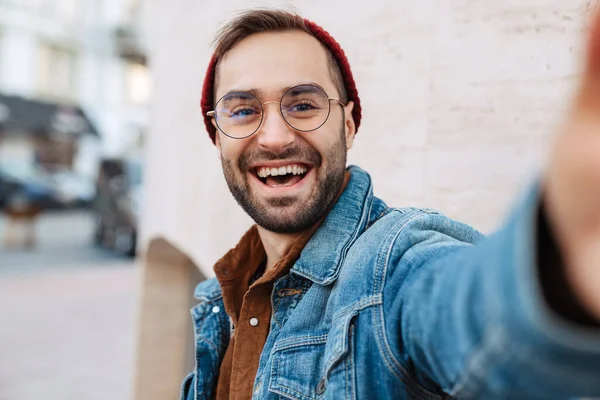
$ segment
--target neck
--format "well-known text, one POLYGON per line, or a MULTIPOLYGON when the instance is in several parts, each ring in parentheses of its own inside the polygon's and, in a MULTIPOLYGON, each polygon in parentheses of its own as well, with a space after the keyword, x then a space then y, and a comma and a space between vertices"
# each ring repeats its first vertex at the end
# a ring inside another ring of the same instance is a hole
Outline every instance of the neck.
POLYGON ((305 231, 288 234, 280 234, 269 231, 257 225, 258 232, 265 250, 267 257, 266 270, 268 270, 275 266, 289 251, 293 245, 305 231))

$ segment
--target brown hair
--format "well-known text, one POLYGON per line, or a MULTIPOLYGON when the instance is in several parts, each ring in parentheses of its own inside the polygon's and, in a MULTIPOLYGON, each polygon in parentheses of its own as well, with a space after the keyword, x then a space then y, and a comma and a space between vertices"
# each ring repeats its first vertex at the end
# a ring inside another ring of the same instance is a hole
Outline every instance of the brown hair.
MULTIPOLYGON (((294 12, 276 9, 252 9, 254 10, 245 11, 218 31, 213 41, 213 45, 215 49, 214 55, 217 60, 216 70, 218 71, 218 64, 222 57, 238 43, 244 39, 254 34, 270 32, 283 32, 296 30, 304 32, 316 38, 309 28, 306 25, 304 20, 301 16, 294 12)), ((330 76, 339 94, 340 100, 344 103, 348 102, 348 97, 340 67, 331 51, 321 43, 321 45, 326 52, 328 60, 330 76)))

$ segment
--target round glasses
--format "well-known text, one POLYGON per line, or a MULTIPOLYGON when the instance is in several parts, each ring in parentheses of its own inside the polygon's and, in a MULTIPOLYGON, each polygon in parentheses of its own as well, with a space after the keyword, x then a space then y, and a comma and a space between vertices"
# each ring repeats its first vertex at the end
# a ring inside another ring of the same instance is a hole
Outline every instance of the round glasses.
POLYGON ((214 117, 219 130, 229 137, 236 139, 244 139, 254 134, 262 124, 264 113, 264 106, 271 103, 279 104, 280 112, 285 122, 293 129, 302 132, 309 132, 320 128, 328 119, 331 109, 331 101, 337 101, 341 106, 345 105, 337 98, 329 97, 323 89, 315 85, 298 85, 286 91, 279 102, 271 101, 262 103, 256 96, 247 92, 230 92, 218 100, 213 111, 207 112, 207 116, 214 117))

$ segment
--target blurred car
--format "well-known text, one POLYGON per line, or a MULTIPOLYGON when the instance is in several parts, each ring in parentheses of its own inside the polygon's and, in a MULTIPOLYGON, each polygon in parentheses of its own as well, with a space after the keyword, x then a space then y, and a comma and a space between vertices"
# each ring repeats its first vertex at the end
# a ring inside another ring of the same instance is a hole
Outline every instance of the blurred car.
POLYGON ((131 257, 136 255, 142 179, 142 170, 141 163, 135 160, 127 159, 105 159, 101 161, 96 187, 96 194, 93 204, 96 220, 94 239, 95 244, 100 246, 131 257))
POLYGON ((30 163, 6 163, 0 165, 0 205, 4 208, 11 197, 16 196, 20 193, 28 193, 35 197, 36 201, 41 208, 55 208, 61 206, 56 197, 56 190, 51 181, 51 177, 42 169, 30 163))
POLYGON ((92 180, 67 169, 50 172, 41 166, 31 163, 21 162, 19 163, 8 163, 0 164, 0 207, 4 207, 8 199, 15 194, 22 192, 28 193, 35 198, 39 206, 44 209, 56 209, 89 206, 95 196, 95 188, 92 180))
POLYGON ((91 205, 96 195, 96 190, 94 182, 90 179, 66 169, 54 171, 50 174, 52 184, 55 190, 55 196, 60 203, 66 205, 78 207, 82 206, 86 207, 91 205))
POLYGON ((12 196, 16 193, 18 193, 21 186, 19 183, 15 182, 11 179, 4 176, 0 168, 0 209, 4 209, 7 205, 12 196))

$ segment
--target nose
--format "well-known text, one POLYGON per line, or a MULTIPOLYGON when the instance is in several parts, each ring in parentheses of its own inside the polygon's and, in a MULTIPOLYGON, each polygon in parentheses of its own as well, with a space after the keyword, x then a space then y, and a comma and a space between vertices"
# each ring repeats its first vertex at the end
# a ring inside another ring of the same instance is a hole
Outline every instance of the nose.
POLYGON ((282 151, 295 141, 295 133, 290 126, 286 123, 281 114, 278 102, 267 102, 263 104, 263 120, 258 132, 257 133, 258 136, 257 141, 260 146, 276 152, 282 151))

